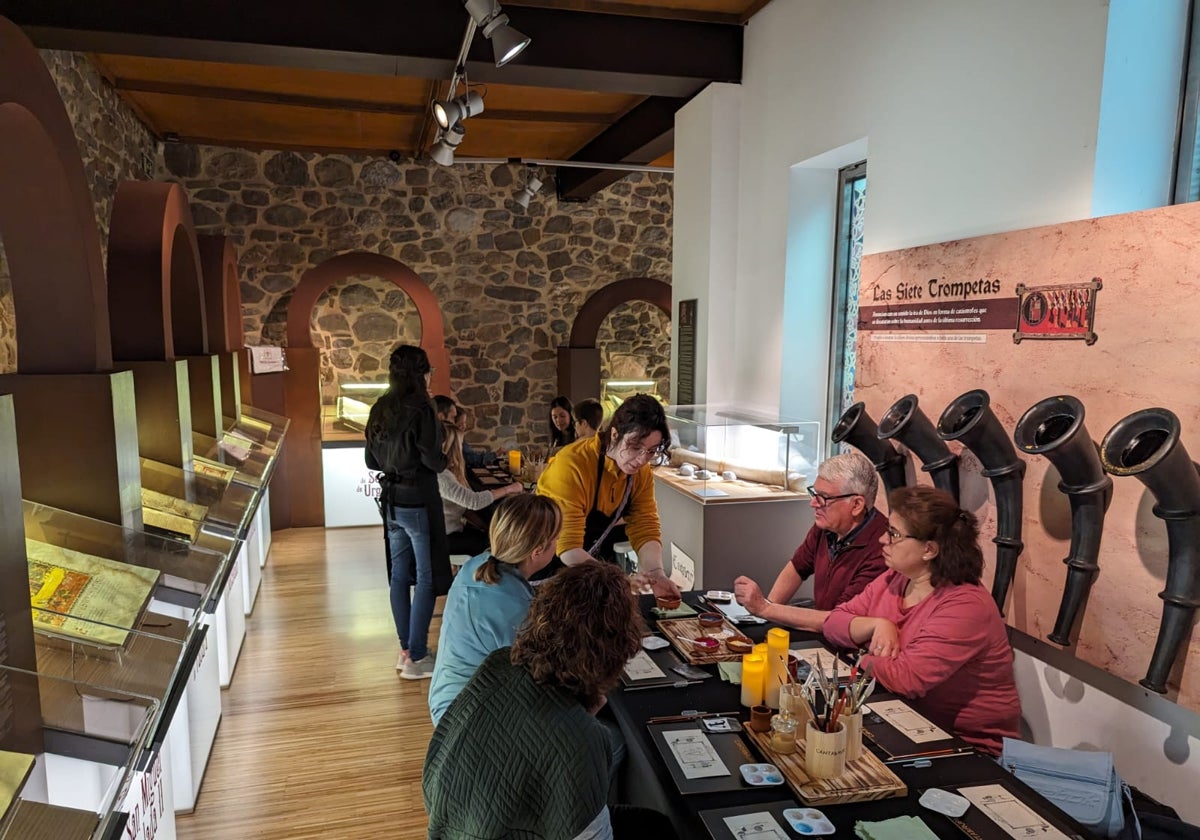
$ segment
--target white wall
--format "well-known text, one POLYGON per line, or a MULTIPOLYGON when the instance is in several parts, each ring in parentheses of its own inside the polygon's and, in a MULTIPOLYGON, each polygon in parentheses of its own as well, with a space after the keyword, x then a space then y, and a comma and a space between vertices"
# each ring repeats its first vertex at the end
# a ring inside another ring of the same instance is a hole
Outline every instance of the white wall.
MULTIPOLYGON (((1007 0, 1001 4, 985 0, 775 0, 749 22, 746 31, 742 99, 737 309, 732 334, 709 341, 708 353, 732 357, 737 400, 765 405, 779 404, 790 166, 864 138, 869 142, 866 253, 1089 216, 1108 9, 1106 0, 1007 0)), ((686 194, 692 173, 677 159, 676 188, 686 194)), ((675 253, 701 245, 675 237, 675 253)))

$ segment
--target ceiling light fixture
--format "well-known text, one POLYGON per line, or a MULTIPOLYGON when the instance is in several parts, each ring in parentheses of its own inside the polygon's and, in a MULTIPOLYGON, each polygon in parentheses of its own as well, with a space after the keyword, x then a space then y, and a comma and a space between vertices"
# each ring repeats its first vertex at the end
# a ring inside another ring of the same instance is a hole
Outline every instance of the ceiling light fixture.
POLYGON ((484 103, 482 97, 477 91, 468 90, 461 95, 446 101, 435 101, 432 107, 435 120, 442 129, 448 129, 464 120, 482 113, 484 109, 484 103))
POLYGON ((455 124, 441 133, 440 137, 430 151, 431 158, 437 163, 443 166, 450 166, 454 164, 455 149, 460 145, 465 135, 465 129, 459 124, 455 124))
POLYGON ((496 68, 502 67, 515 58, 530 44, 531 39, 509 25, 509 18, 502 10, 497 0, 464 0, 464 5, 478 27, 492 44, 496 68))
POLYGON ((536 175, 531 167, 526 184, 517 194, 514 198, 515 203, 524 209, 528 209, 530 201, 534 198, 536 194, 542 187, 543 183, 536 175))

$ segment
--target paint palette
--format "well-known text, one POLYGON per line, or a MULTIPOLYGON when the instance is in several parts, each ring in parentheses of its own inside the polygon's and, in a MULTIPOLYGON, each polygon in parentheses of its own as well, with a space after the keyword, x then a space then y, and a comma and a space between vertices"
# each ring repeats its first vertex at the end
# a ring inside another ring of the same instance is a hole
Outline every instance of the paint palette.
POLYGON ((802 835, 815 836, 833 834, 835 830, 834 826, 821 811, 810 808, 791 808, 783 811, 783 815, 793 830, 802 835))
POLYGON ((749 784, 755 786, 771 786, 783 784, 785 778, 775 765, 768 763, 760 764, 742 764, 739 768, 744 780, 749 784))

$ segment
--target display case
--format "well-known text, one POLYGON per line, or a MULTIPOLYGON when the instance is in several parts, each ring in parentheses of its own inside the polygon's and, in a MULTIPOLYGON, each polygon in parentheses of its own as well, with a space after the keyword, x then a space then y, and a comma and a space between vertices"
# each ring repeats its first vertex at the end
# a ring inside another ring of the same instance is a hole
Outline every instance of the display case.
POLYGON ((821 456, 822 440, 820 422, 798 420, 732 406, 669 406, 666 414, 671 434, 670 461, 655 468, 655 490, 663 536, 664 559, 686 584, 730 590, 736 576, 744 574, 763 581, 773 580, 812 526, 813 518, 806 487, 813 482, 821 456))
POLYGON ((11 701, 32 704, 39 709, 40 726, 31 741, 38 745, 32 751, 23 743, 15 749, 7 740, 10 731, 0 729, 0 839, 5 840, 95 840, 110 837, 124 817, 118 812, 125 801, 138 761, 144 756, 158 713, 158 702, 133 692, 92 685, 82 680, 33 672, 0 665, 0 694, 11 701))
POLYGON ((290 424, 290 419, 243 403, 240 407, 240 416, 234 423, 233 430, 238 432, 272 453, 278 449, 290 424))
POLYGON ((671 433, 670 463, 657 469, 658 476, 707 503, 750 500, 762 498, 806 498, 806 488, 815 478, 816 466, 821 460, 821 430, 819 421, 802 421, 734 407, 694 405, 668 407, 667 418, 671 433))
POLYGON ((277 461, 278 454, 277 450, 268 450, 250 440, 237 431, 225 431, 220 439, 193 431, 194 471, 216 478, 241 484, 259 490, 269 481, 277 461))
POLYGON ((602 379, 600 401, 604 411, 604 417, 608 419, 627 398, 640 393, 648 394, 665 405, 665 401, 658 393, 657 381, 651 379, 602 379))
POLYGON ((326 441, 362 441, 370 410, 374 404, 388 389, 388 382, 339 382, 334 403, 322 405, 322 438, 326 441))
POLYGON ((244 539, 254 512, 257 495, 254 489, 243 484, 226 481, 151 460, 142 457, 140 461, 141 472, 143 519, 147 531, 156 531, 162 537, 197 542, 205 531, 233 539, 244 539))

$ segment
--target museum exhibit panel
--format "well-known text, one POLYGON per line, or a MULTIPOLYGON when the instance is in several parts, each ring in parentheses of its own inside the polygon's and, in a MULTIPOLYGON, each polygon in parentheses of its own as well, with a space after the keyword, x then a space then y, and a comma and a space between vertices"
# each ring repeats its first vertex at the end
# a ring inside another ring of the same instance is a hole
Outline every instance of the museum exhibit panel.
POLYGON ((696 587, 730 588, 735 577, 744 574, 759 580, 773 580, 779 568, 801 544, 813 521, 807 488, 813 481, 822 456, 821 424, 817 421, 797 420, 726 405, 668 406, 667 418, 671 439, 670 463, 654 468, 655 492, 663 534, 664 556, 674 569, 677 560, 694 565, 696 587))

